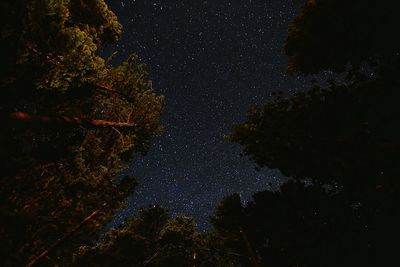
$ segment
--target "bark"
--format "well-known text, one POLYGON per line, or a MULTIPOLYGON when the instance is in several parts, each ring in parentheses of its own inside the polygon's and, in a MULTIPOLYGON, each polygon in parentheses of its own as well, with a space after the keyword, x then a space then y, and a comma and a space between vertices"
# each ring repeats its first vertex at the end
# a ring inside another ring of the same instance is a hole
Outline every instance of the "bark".
POLYGON ((127 122, 120 122, 112 121, 97 119, 91 119, 74 117, 62 116, 44 116, 36 115, 25 112, 14 112, 9 114, 9 118, 13 121, 21 122, 42 124, 49 125, 58 125, 62 126, 65 125, 78 126, 88 128, 104 128, 108 127, 123 128, 129 128, 137 126, 133 123, 127 122))

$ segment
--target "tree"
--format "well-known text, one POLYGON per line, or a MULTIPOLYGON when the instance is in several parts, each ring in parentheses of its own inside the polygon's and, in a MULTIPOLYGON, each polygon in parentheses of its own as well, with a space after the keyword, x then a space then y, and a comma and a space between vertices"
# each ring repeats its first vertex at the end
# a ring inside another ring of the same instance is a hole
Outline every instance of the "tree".
POLYGON ((141 210, 139 218, 132 218, 126 224, 117 229, 113 229, 108 232, 105 239, 100 243, 94 246, 81 248, 81 253, 76 257, 75 266, 108 266, 112 265, 123 266, 147 266, 151 267, 188 266, 225 266, 216 252, 209 243, 207 236, 196 231, 196 226, 191 218, 180 216, 171 219, 165 209, 156 206, 145 210, 141 210))
POLYGON ((396 188, 393 179, 400 171, 395 163, 399 149, 399 144, 397 139, 400 129, 398 122, 400 114, 396 108, 399 91, 396 84, 390 84, 385 76, 364 84, 332 86, 328 89, 315 88, 307 92, 299 92, 290 97, 277 96, 262 107, 254 109, 249 115, 247 121, 236 128, 230 139, 243 145, 245 154, 250 156, 260 167, 278 168, 287 176, 299 179, 311 178, 316 183, 328 183, 337 184, 352 190, 358 190, 375 189, 380 186, 392 189, 396 188))
POLYGON ((310 74, 316 74, 323 70, 329 70, 337 72, 343 72, 350 66, 355 70, 359 69, 363 63, 381 63, 391 59, 393 55, 398 55, 400 44, 400 39, 396 34, 399 21, 398 11, 400 3, 394 0, 385 1, 373 0, 364 1, 360 0, 349 1, 343 0, 305 0, 301 8, 300 14, 290 23, 288 36, 284 47, 289 60, 289 70, 299 73, 310 74))
MULTIPOLYGON (((398 97, 400 56, 391 45, 397 43, 397 37, 382 29, 381 23, 388 23, 398 18, 389 16, 385 21, 370 20, 369 24, 354 26, 353 23, 362 23, 366 15, 376 10, 378 17, 390 14, 391 2, 384 6, 375 1, 368 1, 368 5, 361 5, 357 14, 350 15, 355 8, 357 1, 348 4, 347 9, 340 7, 341 1, 319 1, 307 1, 300 14, 292 23, 286 45, 288 51, 288 44, 298 54, 309 59, 316 71, 332 68, 339 71, 340 66, 345 66, 349 62, 356 67, 362 62, 368 62, 374 56, 351 45, 363 40, 364 35, 359 36, 358 31, 367 31, 369 35, 386 34, 381 40, 390 40, 389 44, 384 41, 373 44, 375 56, 380 58, 379 67, 364 72, 348 81, 340 79, 333 81, 325 89, 315 85, 310 91, 301 91, 286 97, 279 93, 269 102, 262 107, 256 108, 249 113, 247 121, 237 126, 228 139, 243 145, 245 154, 250 156, 260 166, 280 169, 285 175, 298 179, 312 178, 315 183, 334 183, 352 190, 364 190, 383 186, 387 189, 399 189, 393 179, 400 171, 395 163, 398 153, 399 144, 397 138, 400 128, 397 122, 400 114, 396 107, 398 97), (348 35, 355 39, 344 48, 321 37, 324 33, 327 37, 337 40, 342 40, 341 35, 348 35), (340 22, 334 23, 340 15, 345 20, 351 20, 350 27, 344 27, 340 22), (320 28, 324 21, 331 21, 327 26, 334 28, 327 34, 320 28), (323 49, 327 48, 328 44, 331 48, 328 61, 322 54, 323 49), (359 60, 351 58, 361 52, 359 60), (325 65, 320 65, 314 58, 323 61, 325 65), (336 12, 327 13, 332 7, 336 12), (319 31, 313 30, 315 26, 319 31), (336 58, 340 63, 334 61, 336 58)), ((288 52, 289 59, 296 70, 306 74, 310 72, 288 52)))
POLYGON ((351 207, 343 194, 326 190, 318 186, 306 186, 302 183, 291 181, 282 186, 280 190, 275 192, 267 191, 259 192, 253 195, 253 199, 244 208, 240 203, 240 199, 235 196, 230 196, 220 203, 212 218, 214 228, 224 241, 226 248, 241 256, 237 258, 243 266, 254 266, 250 261, 240 231, 244 232, 261 266, 375 266, 379 261, 374 257, 375 247, 371 244, 362 220, 359 215, 359 210, 351 207), (240 214, 240 226, 231 218, 236 216, 240 214), (234 199, 236 204, 232 205, 234 199))
MULTIPOLYGON (((398 19, 395 13, 397 2, 388 0, 384 5, 378 1, 343 1, 318 0, 306 1, 299 14, 291 24, 285 47, 291 70, 300 74, 314 74, 328 69, 340 75, 343 71, 347 76, 338 75, 335 80, 328 80, 328 86, 323 87, 315 85, 310 90, 297 92, 288 96, 278 93, 263 106, 250 111, 246 121, 236 127, 228 139, 243 146, 244 154, 252 159, 261 167, 278 168, 285 175, 297 181, 309 180, 314 191, 323 188, 333 190, 335 194, 322 197, 310 192, 282 191, 282 195, 291 195, 297 199, 308 197, 325 204, 320 208, 325 212, 337 210, 323 219, 333 221, 344 215, 359 236, 349 241, 343 233, 349 233, 347 226, 335 223, 337 242, 361 248, 354 256, 338 247, 320 243, 317 239, 310 248, 316 259, 307 258, 308 252, 299 253, 288 249, 289 245, 297 248, 298 240, 306 238, 301 230, 293 232, 285 245, 280 247, 287 251, 287 255, 271 252, 277 259, 270 259, 269 264, 287 259, 294 259, 276 266, 288 266, 299 265, 312 266, 329 265, 321 261, 317 264, 313 260, 320 260, 317 255, 326 255, 319 249, 329 249, 355 265, 380 265, 395 259, 400 211, 398 206, 400 187, 398 177, 400 173, 399 151, 400 113, 398 109, 400 56, 398 52, 399 40, 394 29, 398 19), (333 200, 339 194, 342 200, 338 203, 333 200)), ((319 221, 309 221, 306 217, 305 222, 312 226, 307 233, 309 237, 317 236, 321 225, 319 221)), ((271 217, 280 217, 280 211, 274 208, 266 220, 261 220, 261 224, 267 225, 271 217)), ((265 200, 268 205, 280 207, 284 204, 265 200)), ((291 203, 307 217, 308 211, 291 203)), ((271 227, 260 231, 266 233, 272 231, 271 227)), ((324 232, 323 236, 330 240, 329 232, 324 232)), ((249 227, 250 235, 257 227, 249 227)), ((330 263, 339 263, 333 259, 330 263)))
POLYGON ((144 65, 139 63, 137 55, 133 55, 118 67, 107 66, 106 61, 97 55, 97 51, 118 40, 121 33, 121 27, 114 13, 110 11, 103 0, 56 0, 52 1, 42 0, 14 1, 1 1, 1 55, 3 62, 0 74, 0 119, 2 123, 0 134, 1 146, 0 159, 3 163, 0 178, 0 208, 1 212, 0 237, 4 246, 0 254, 2 266, 21 266, 56 244, 58 245, 36 265, 69 265, 72 253, 77 246, 93 241, 105 223, 111 219, 115 210, 123 206, 124 199, 133 192, 136 182, 133 177, 117 176, 125 166, 133 152, 146 153, 149 139, 160 132, 159 119, 163 104, 163 98, 156 95, 149 80, 144 65), (77 231, 75 231, 82 221, 93 213, 97 213, 77 231))

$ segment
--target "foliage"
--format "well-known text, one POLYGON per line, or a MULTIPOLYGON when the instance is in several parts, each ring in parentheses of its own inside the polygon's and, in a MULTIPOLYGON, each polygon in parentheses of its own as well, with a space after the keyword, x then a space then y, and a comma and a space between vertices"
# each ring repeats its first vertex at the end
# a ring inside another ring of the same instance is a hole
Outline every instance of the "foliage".
MULTIPOLYGON (((228 138, 243 145, 245 154, 250 156, 260 167, 279 168, 285 175, 298 179, 312 178, 314 183, 329 183, 345 187, 353 192, 371 190, 383 186, 387 189, 398 189, 394 179, 400 172, 396 160, 398 152, 398 142, 397 137, 400 132, 398 121, 400 114, 397 107, 397 100, 399 96, 399 76, 400 56, 391 45, 397 43, 397 37, 381 29, 381 23, 387 23, 398 18, 390 16, 392 0, 386 5, 379 4, 376 0, 357 5, 358 1, 340 5, 341 1, 320 1, 306 1, 300 15, 294 19, 289 33, 288 42, 293 39, 298 41, 291 44, 291 49, 313 62, 313 66, 317 66, 316 71, 331 68, 335 70, 350 61, 353 67, 371 59, 372 55, 353 45, 356 40, 363 41, 364 35, 359 36, 358 31, 363 30, 368 38, 381 34, 385 34, 374 48, 381 59, 379 66, 361 71, 350 80, 345 81, 339 78, 335 81, 327 81, 331 84, 325 88, 315 86, 309 91, 299 91, 288 97, 277 93, 274 98, 262 107, 256 108, 249 113, 247 121, 237 126, 234 131, 228 138), (349 46, 342 47, 321 37, 307 27, 322 27, 327 20, 331 22, 328 26, 335 28, 325 34, 341 40, 340 34, 352 36, 354 42, 345 42, 349 46), (353 26, 354 23, 363 23, 365 15, 376 11, 378 18, 384 14, 388 16, 386 21, 370 20, 369 24, 353 26), (338 16, 343 16, 343 20, 352 19, 349 27, 344 27, 338 20, 338 16), (329 45, 331 48, 330 53, 322 55, 321 49, 329 45), (322 61, 327 65, 319 66, 315 58, 322 61), (360 7, 356 14, 352 12, 356 7, 360 7), (360 53, 359 60, 352 58, 360 53), (333 58, 327 61, 324 55, 333 58), (332 60, 341 60, 340 64, 332 60), (330 12, 333 7, 336 12, 330 12), (320 47, 316 49, 313 44, 320 47)), ((303 68, 301 64, 293 63, 297 71, 307 74, 309 70, 303 68)), ((289 60, 294 60, 289 53, 289 60)))
POLYGON ((26 263, 31 256, 39 254, 76 227, 87 216, 96 210, 100 213, 85 225, 85 229, 63 243, 42 262, 41 266, 60 264, 67 264, 74 248, 95 238, 105 222, 110 220, 115 210, 121 207, 124 199, 131 194, 137 182, 133 177, 114 178, 122 170, 133 152, 146 152, 149 139, 160 131, 159 120, 164 98, 156 95, 147 76, 146 67, 138 62, 137 56, 133 55, 118 67, 108 67, 104 59, 97 55, 98 49, 118 40, 122 28, 114 13, 110 11, 103 0, 43 0, 11 1, 1 1, 1 36, 3 67, 0 72, 0 115, 3 125, 0 132, 1 145, 0 158, 3 167, 0 179, 0 208, 1 212, 0 237, 4 245, 1 253, 1 266, 18 266, 26 263), (14 112, 23 112, 43 117, 96 119, 108 121, 109 127, 89 127, 90 125, 43 124, 27 121, 12 121, 9 115, 14 112), (131 127, 118 127, 118 122, 127 122, 131 127))
POLYGON ((246 234, 253 249, 256 253, 261 266, 376 266, 394 258, 386 256, 394 250, 393 243, 388 243, 389 237, 382 238, 378 235, 385 233, 370 221, 366 221, 366 216, 364 208, 349 205, 347 198, 343 193, 328 191, 318 186, 306 186, 302 183, 292 181, 283 185, 279 192, 264 191, 257 193, 253 196, 253 200, 244 207, 240 206, 240 199, 230 197, 221 203, 213 217, 213 224, 218 233, 225 242, 226 248, 240 255, 237 259, 244 266, 251 266, 237 223, 231 219, 235 214, 242 213, 240 226, 246 234), (239 200, 238 205, 230 205, 233 199, 239 200), (380 243, 385 239, 386 243, 380 243))
POLYGON ((291 24, 285 48, 290 64, 289 69, 300 74, 314 74, 326 70, 348 74, 329 81, 325 88, 315 85, 309 91, 300 91, 288 96, 278 93, 266 104, 249 112, 247 120, 236 127, 227 139, 243 145, 243 151, 261 167, 276 168, 295 181, 283 186, 280 192, 264 192, 256 194, 252 203, 245 207, 223 204, 214 217, 215 228, 227 240, 226 244, 239 253, 245 250, 233 241, 239 238, 237 224, 227 219, 240 213, 241 222, 263 266, 366 266, 388 265, 390 261, 395 260, 400 212, 398 205, 400 193, 400 168, 399 155, 400 113, 398 107, 400 75, 399 39, 395 33, 398 22, 397 1, 352 1, 310 0, 305 2, 300 13, 291 24), (311 185, 305 188, 300 181, 308 181, 311 185))
POLYGON ((334 85, 327 89, 316 87, 312 90, 305 92, 298 92, 289 98, 279 95, 262 107, 255 109, 250 113, 246 122, 238 126, 230 139, 243 145, 245 154, 250 156, 260 166, 280 169, 285 175, 299 179, 312 178, 315 183, 337 183, 343 186, 358 187, 362 184, 374 188, 379 185, 394 186, 390 181, 400 170, 395 163, 398 152, 398 142, 397 137, 400 133, 398 122, 400 114, 397 109, 397 100, 399 96, 398 85, 394 84, 386 77, 382 77, 368 83, 345 85, 334 85))
POLYGON ((331 70, 337 72, 343 72, 350 66, 355 70, 359 69, 363 63, 382 63, 399 53, 400 39, 396 33, 400 22, 398 14, 400 3, 395 0, 389 0, 384 2, 377 0, 355 0, 351 1, 341 0, 305 0, 299 15, 292 21, 289 27, 289 34, 285 43, 285 51, 289 59, 289 69, 294 72, 309 74, 315 74, 323 70, 331 70))
POLYGON ((110 230, 107 234, 105 240, 95 246, 82 248, 75 262, 75 266, 108 266, 112 265, 121 266, 150 266, 154 267, 185 266, 224 266, 216 250, 213 250, 209 240, 206 235, 196 231, 196 226, 191 218, 180 216, 170 219, 166 210, 157 206, 146 210, 142 210, 139 218, 133 218, 122 227, 110 230))

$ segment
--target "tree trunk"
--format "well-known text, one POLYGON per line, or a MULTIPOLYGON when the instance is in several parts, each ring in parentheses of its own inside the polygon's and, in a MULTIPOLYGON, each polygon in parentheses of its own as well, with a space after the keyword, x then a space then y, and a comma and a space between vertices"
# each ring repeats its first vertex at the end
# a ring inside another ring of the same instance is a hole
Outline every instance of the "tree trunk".
POLYGON ((9 114, 9 118, 14 121, 22 122, 43 124, 50 125, 58 125, 62 126, 64 125, 79 126, 87 128, 103 128, 107 127, 124 128, 129 128, 137 126, 133 123, 125 122, 120 122, 97 119, 92 119, 82 118, 63 116, 46 116, 34 115, 29 113, 23 112, 14 112, 9 114))
POLYGON ((257 257, 247 237, 247 236, 242 227, 240 227, 240 233, 248 251, 249 255, 251 259, 251 261, 254 266, 255 267, 261 267, 258 262, 257 257))

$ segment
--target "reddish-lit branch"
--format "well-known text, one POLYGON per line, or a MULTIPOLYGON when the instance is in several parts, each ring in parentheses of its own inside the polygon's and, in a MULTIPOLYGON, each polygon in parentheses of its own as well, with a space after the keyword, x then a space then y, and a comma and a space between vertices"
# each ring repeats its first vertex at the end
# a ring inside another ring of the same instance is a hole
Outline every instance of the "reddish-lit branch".
POLYGON ((35 123, 55 125, 66 125, 79 126, 87 128, 102 128, 106 127, 123 128, 128 128, 136 126, 134 123, 126 122, 120 122, 104 120, 96 119, 91 119, 74 117, 62 116, 46 116, 34 115, 29 113, 23 112, 14 112, 9 115, 9 118, 12 120, 22 122, 35 123))

